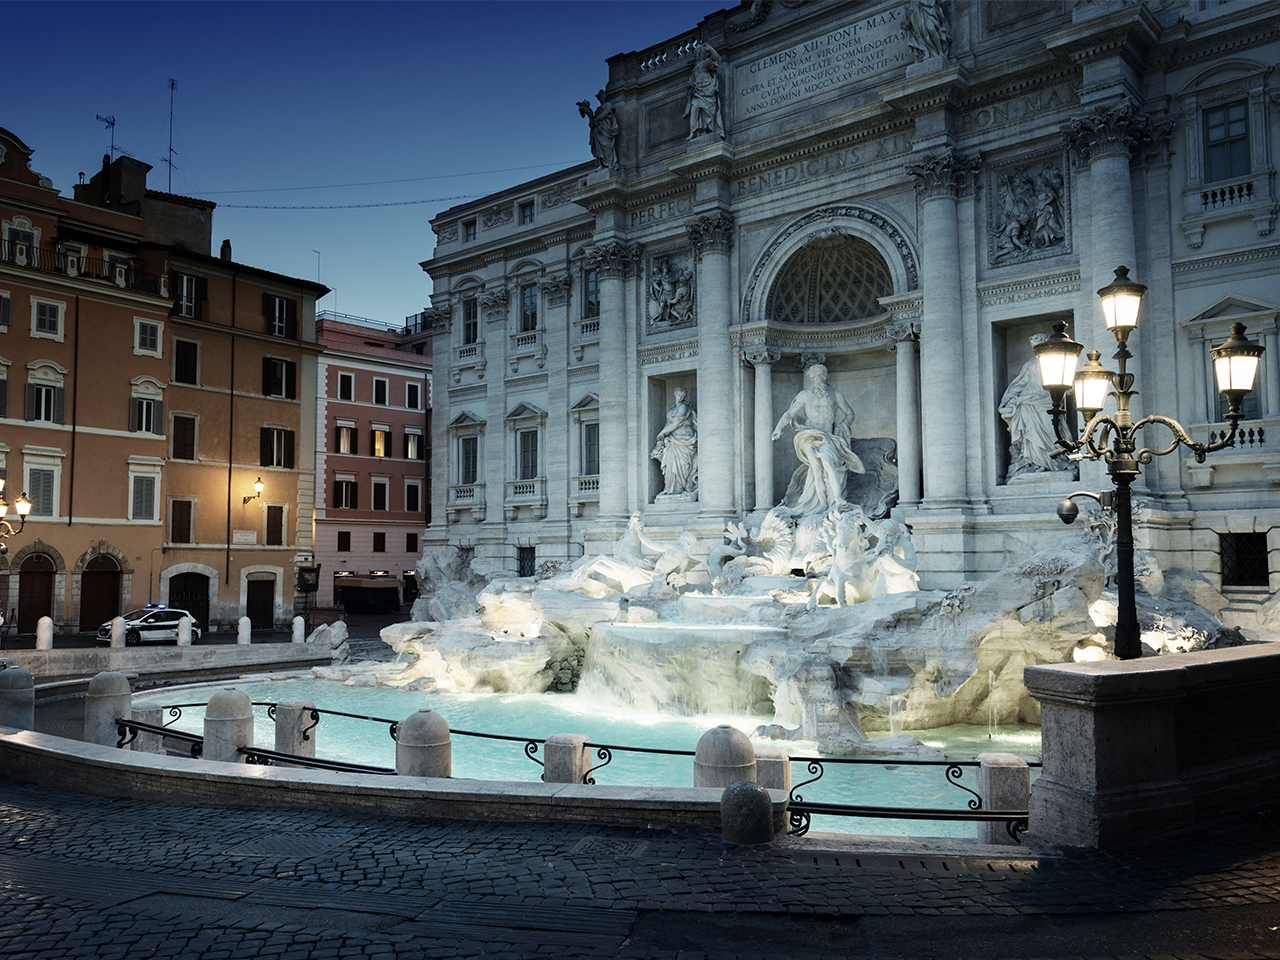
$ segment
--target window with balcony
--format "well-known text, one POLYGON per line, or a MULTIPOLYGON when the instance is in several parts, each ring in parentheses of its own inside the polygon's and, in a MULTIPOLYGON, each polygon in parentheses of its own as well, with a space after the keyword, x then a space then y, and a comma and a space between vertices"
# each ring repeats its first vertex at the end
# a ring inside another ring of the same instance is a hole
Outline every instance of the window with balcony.
POLYGON ((1206 182, 1219 181, 1247 175, 1250 171, 1248 118, 1248 104, 1244 100, 1203 111, 1206 182))
POLYGON ((518 461, 517 474, 517 479, 524 480, 531 480, 537 478, 539 474, 538 465, 538 430, 524 430, 517 433, 517 457, 518 461))
POLYGON ((203 302, 207 300, 207 279, 177 272, 171 273, 171 286, 175 301, 174 313, 180 317, 196 319, 201 318, 203 302))
POLYGON ((459 438, 459 483, 463 485, 470 485, 478 482, 478 437, 473 436, 459 438))
POLYGON ((464 345, 479 343, 478 301, 474 299, 463 300, 463 319, 462 332, 464 345))
POLYGON ((599 422, 591 422, 582 424, 582 465, 581 474, 586 475, 599 475, 599 422))
POLYGON ((530 284, 520 287, 520 332, 530 332, 538 329, 538 292, 536 284, 530 284))
POLYGON ((584 273, 583 296, 583 319, 599 318, 600 314, 600 300, 599 271, 595 269, 589 269, 584 273))

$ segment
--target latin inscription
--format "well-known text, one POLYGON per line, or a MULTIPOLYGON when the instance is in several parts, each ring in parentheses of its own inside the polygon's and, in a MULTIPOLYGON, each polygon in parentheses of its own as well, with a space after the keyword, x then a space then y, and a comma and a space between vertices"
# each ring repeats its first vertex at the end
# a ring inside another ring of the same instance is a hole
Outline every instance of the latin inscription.
POLYGON ((739 66, 735 72, 734 112, 737 118, 746 118, 820 93, 838 88, 896 66, 905 65, 911 60, 903 31, 904 8, 898 7, 854 22, 810 40, 739 66))
POLYGON ((1078 97, 1069 85, 1060 85, 972 111, 963 115, 961 121, 962 132, 970 132, 1056 110, 1068 105, 1078 103, 1078 97))
POLYGON ((684 197, 654 204, 632 211, 629 226, 634 227, 667 219, 676 216, 688 215, 692 209, 692 198, 684 197))
POLYGON ((870 141, 853 147, 845 148, 802 161, 778 165, 754 175, 736 178, 735 193, 738 198, 763 193, 807 179, 831 174, 882 158, 889 157, 906 152, 909 147, 907 137, 900 135, 870 141))

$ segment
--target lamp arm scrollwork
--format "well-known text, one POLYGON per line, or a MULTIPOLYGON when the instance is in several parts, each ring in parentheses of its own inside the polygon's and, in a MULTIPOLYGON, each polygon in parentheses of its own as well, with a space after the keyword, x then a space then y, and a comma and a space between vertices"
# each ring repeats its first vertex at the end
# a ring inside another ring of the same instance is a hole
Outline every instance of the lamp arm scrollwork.
POLYGON ((1133 425, 1134 432, 1151 424, 1161 424, 1169 428, 1174 435, 1173 441, 1165 449, 1156 449, 1145 447, 1134 455, 1141 464, 1150 464, 1155 456, 1165 456, 1175 451, 1179 445, 1184 445, 1193 451, 1197 462, 1203 463, 1207 453, 1218 451, 1232 445, 1237 432, 1238 417, 1228 413, 1227 418, 1230 423, 1230 428, 1226 435, 1210 443, 1204 444, 1193 440, 1182 425, 1171 418, 1160 415, 1148 415, 1133 425))

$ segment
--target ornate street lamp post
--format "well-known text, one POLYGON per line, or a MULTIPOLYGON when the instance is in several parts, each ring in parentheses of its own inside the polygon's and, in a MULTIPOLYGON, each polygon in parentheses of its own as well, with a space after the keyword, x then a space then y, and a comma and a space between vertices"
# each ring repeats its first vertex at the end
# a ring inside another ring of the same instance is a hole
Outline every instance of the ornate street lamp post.
POLYGON ((7 540, 21 532, 25 525, 25 521, 34 506, 25 494, 21 494, 13 504, 15 513, 12 517, 9 513, 9 505, 3 496, 5 482, 4 478, 0 478, 0 556, 8 552, 7 540), (13 524, 16 515, 17 526, 13 524))
POLYGON ((1105 460, 1115 487, 1114 495, 1074 494, 1059 506, 1058 513, 1065 523, 1071 523, 1080 512, 1071 497, 1085 495, 1104 503, 1109 499, 1117 513, 1116 543, 1118 611, 1114 649, 1118 659, 1134 659, 1142 655, 1134 589, 1132 513, 1130 487, 1139 472, 1139 467, 1184 445, 1193 451, 1198 462, 1203 462, 1206 454, 1231 445, 1237 432, 1242 400, 1251 390, 1263 347, 1246 339, 1243 324, 1233 325, 1230 339, 1211 350, 1219 390, 1228 400, 1229 433, 1210 444, 1196 443, 1176 420, 1151 414, 1134 423, 1130 408, 1135 376, 1127 371, 1127 363, 1133 356, 1127 348, 1128 336, 1137 327, 1139 306, 1147 287, 1129 280, 1127 267, 1117 267, 1115 281, 1098 291, 1107 328, 1114 333, 1119 347, 1113 358, 1119 363, 1116 373, 1101 366, 1099 352, 1090 350, 1087 363, 1077 372, 1075 367, 1083 347, 1067 335, 1065 322, 1056 322, 1049 340, 1035 347, 1043 384, 1054 402, 1050 414, 1059 443, 1075 459, 1105 460), (1173 432, 1173 441, 1166 449, 1137 448, 1137 431, 1153 424, 1163 424, 1173 432), (1077 409, 1087 423, 1077 441, 1065 429, 1063 399, 1074 386, 1077 409), (1101 413, 1108 394, 1116 399, 1115 414, 1101 413))

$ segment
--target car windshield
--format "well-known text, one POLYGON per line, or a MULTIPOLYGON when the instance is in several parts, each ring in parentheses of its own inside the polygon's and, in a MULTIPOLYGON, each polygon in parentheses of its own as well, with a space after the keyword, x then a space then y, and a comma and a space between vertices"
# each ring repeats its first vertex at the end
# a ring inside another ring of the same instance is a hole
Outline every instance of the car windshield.
POLYGON ((139 619, 156 611, 153 609, 148 609, 144 608, 142 609, 132 611, 123 615, 125 620, 132 620, 139 619))

